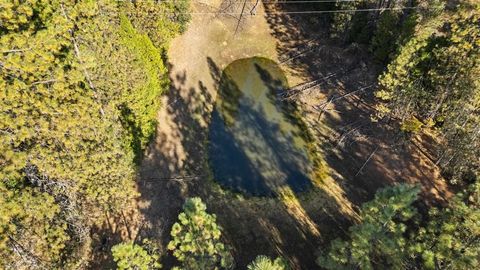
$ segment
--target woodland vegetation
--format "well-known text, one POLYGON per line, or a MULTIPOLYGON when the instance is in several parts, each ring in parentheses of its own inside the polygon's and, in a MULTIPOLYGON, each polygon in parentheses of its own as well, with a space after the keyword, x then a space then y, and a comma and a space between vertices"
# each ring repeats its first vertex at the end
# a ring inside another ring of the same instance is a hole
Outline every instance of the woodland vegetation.
MULTIPOLYGON (((90 250, 90 227, 106 212, 117 212, 135 193, 133 186, 135 163, 154 131, 159 103, 158 98, 168 87, 169 83, 164 55, 170 39, 184 29, 187 18, 173 13, 189 7, 171 2, 159 3, 144 1, 136 3, 111 1, 43 1, 3 1, 0 5, 0 45, 2 52, 0 63, 1 114, 0 199, 1 204, 0 241, 0 266, 7 269, 40 268, 78 269, 86 265, 90 250)), ((120 257, 127 251, 143 257, 148 256, 136 246, 117 247, 114 252, 120 257)))
MULTIPOLYGON (((92 229, 107 213, 114 214, 136 196, 134 184, 138 162, 142 159, 142 153, 155 132, 157 111, 161 105, 158 97, 167 91, 169 83, 166 52, 172 39, 187 29, 189 18, 189 1, 133 1, 3 0, 0 4, 0 269, 84 269, 89 267, 92 250, 92 229)), ((429 131, 437 140, 437 147, 431 150, 445 177, 458 192, 447 204, 426 208, 419 200, 419 186, 400 184, 378 190, 374 199, 361 205, 358 223, 351 226, 345 235, 318 249, 317 264, 323 269, 477 269, 480 265, 480 4, 474 0, 454 1, 433 0, 399 1, 362 0, 314 4, 319 10, 373 10, 368 12, 337 12, 321 18, 330 24, 330 38, 341 44, 359 43, 365 45, 384 70, 378 79, 376 114, 371 116, 373 121, 395 123, 406 141, 414 134, 429 131)), ((235 263, 229 245, 222 235, 222 228, 201 199, 196 197, 186 200, 176 222, 170 230, 171 238, 166 252, 172 252, 178 269, 234 269, 235 263)), ((158 269, 162 267, 161 252, 152 238, 116 244, 110 250, 117 269, 158 269)), ((283 258, 270 258, 260 254, 248 266, 249 270, 272 270, 291 269, 283 258)))

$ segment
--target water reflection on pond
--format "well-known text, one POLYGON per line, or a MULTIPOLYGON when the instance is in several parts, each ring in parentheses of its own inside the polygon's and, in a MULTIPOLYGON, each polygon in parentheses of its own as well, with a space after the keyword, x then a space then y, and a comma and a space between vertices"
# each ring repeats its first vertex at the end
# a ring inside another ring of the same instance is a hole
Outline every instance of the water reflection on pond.
POLYGON ((264 196, 273 195, 278 188, 287 185, 295 192, 307 190, 311 185, 309 175, 311 163, 308 157, 307 144, 308 140, 302 123, 298 119, 294 104, 279 100, 277 93, 287 88, 287 82, 283 73, 276 63, 268 59, 256 57, 237 60, 226 67, 222 74, 218 95, 212 115, 209 133, 209 159, 215 178, 221 185, 247 194, 264 196))

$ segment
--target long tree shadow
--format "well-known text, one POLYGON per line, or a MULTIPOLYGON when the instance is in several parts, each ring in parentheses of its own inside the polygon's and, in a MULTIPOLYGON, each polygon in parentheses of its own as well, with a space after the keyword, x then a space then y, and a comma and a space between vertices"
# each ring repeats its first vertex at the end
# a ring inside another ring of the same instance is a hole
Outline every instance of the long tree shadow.
MULTIPOLYGON (((239 195, 219 188, 212 182, 207 152, 208 124, 213 122, 211 118, 213 102, 209 91, 203 82, 199 81, 197 87, 187 87, 188 75, 183 72, 171 75, 172 87, 162 103, 166 107, 159 114, 159 125, 155 139, 148 147, 141 167, 138 185, 140 196, 138 203, 144 219, 136 234, 136 238, 149 238, 158 240, 163 256, 162 263, 168 269, 175 264, 172 254, 164 248, 170 239, 169 234, 171 226, 176 221, 185 197, 199 196, 206 202, 210 212, 217 214, 218 222, 224 229, 225 240, 232 246, 238 269, 242 269, 259 254, 275 256, 283 256, 289 260, 295 269, 315 269, 315 251, 319 244, 337 235, 338 222, 344 224, 350 220, 340 220, 330 217, 338 215, 335 200, 319 190, 314 196, 319 198, 320 203, 308 207, 292 193, 288 193, 290 197, 288 202, 272 198, 259 198, 239 195)), ((207 60, 217 90, 221 79, 221 71, 211 58, 207 60)), ((264 137, 273 144, 277 139, 272 131, 262 131, 260 135, 264 137)), ((286 164, 288 160, 279 153, 274 153, 280 161, 286 164)), ((263 112, 251 112, 250 116, 262 118, 263 112)))
MULTIPOLYGON (((342 186, 348 199, 357 205, 371 198, 378 188, 397 182, 419 183, 422 187, 422 197, 428 203, 440 203, 451 195, 449 188, 441 179, 437 168, 428 158, 410 145, 398 131, 398 127, 395 121, 387 121, 373 122, 370 117, 375 113, 374 107, 375 103, 373 92, 382 67, 375 63, 367 49, 357 44, 346 45, 341 41, 329 38, 328 29, 330 18, 328 14, 314 14, 303 16, 281 12, 304 10, 304 6, 299 4, 283 5, 271 5, 265 4, 266 18, 270 25, 273 34, 278 40, 277 51, 279 55, 283 55, 282 64, 294 74, 303 77, 305 81, 321 82, 307 89, 294 97, 303 106, 307 116, 309 125, 320 139, 325 158, 332 171, 332 175, 342 186), (368 88, 360 90, 363 86, 368 88)), ((326 6, 321 9, 332 8, 326 6)))
MULTIPOLYGON (((170 238, 170 230, 177 217, 185 198, 197 195, 197 191, 189 189, 203 179, 206 175, 203 164, 205 155, 203 145, 206 138, 202 122, 207 116, 207 106, 211 101, 211 97, 202 82, 198 82, 198 87, 187 87, 188 76, 184 71, 176 74, 170 74, 171 86, 168 92, 163 98, 162 103, 164 107, 160 111, 158 117, 158 125, 155 138, 150 144, 145 152, 143 161, 140 168, 138 186, 140 196, 139 207, 145 219, 140 229, 139 236, 158 240, 162 248, 161 253, 165 255, 162 259, 162 264, 168 268, 173 266, 174 262, 173 257, 165 248, 170 238)), ((168 68, 172 70, 172 65, 168 68)))
POLYGON ((287 102, 270 98, 287 86, 278 79, 274 78, 271 73, 281 72, 277 76, 284 76, 279 69, 275 69, 275 64, 269 60, 260 58, 250 58, 235 61, 226 68, 222 75, 219 85, 218 94, 209 129, 209 156, 215 178, 227 187, 252 195, 274 195, 276 189, 286 184, 296 192, 304 191, 311 187, 310 181, 307 176, 309 163, 308 156, 299 126, 299 119, 295 118, 287 102), (241 79, 244 86, 242 90, 237 84, 236 79, 241 79), (264 64, 270 71, 259 66, 264 64))
MULTIPOLYGON (((295 269, 315 269, 315 252, 319 244, 329 240, 338 235, 339 221, 342 225, 351 224, 350 219, 336 219, 338 208, 334 199, 320 189, 316 189, 312 194, 319 203, 304 204, 304 200, 298 198, 292 189, 299 191, 311 188, 311 184, 306 176, 302 174, 295 164, 304 164, 308 163, 304 155, 298 155, 294 146, 281 141, 286 135, 281 132, 279 125, 269 121, 266 110, 257 108, 252 100, 246 99, 243 104, 239 104, 244 94, 228 72, 223 74, 212 59, 208 58, 209 68, 218 88, 217 103, 221 107, 213 109, 211 122, 209 142, 212 171, 219 170, 213 176, 224 177, 228 180, 225 184, 236 191, 247 192, 239 197, 221 193, 205 193, 204 196, 213 197, 209 204, 217 215, 234 249, 239 268, 242 269, 259 254, 275 256, 281 255, 288 259, 295 269), (272 172, 283 172, 283 180, 280 184, 277 178, 269 178, 262 174, 265 170, 272 172), (227 127, 233 125, 232 121, 243 121, 244 125, 235 131, 242 134, 232 134, 232 130, 227 127), (272 195, 276 198, 258 198, 247 195, 272 195), (265 159, 267 165, 259 166, 255 158, 265 159), (294 188, 303 182, 306 186, 294 188), (248 156, 245 152, 251 152, 256 154, 248 156), (255 132, 245 132, 253 128, 255 132), (279 166, 269 165, 268 161, 279 166), (258 141, 265 142, 259 146, 258 141)), ((267 86, 266 102, 271 102, 279 112, 280 120, 293 125, 298 125, 298 119, 291 114, 295 112, 293 104, 276 99, 277 93, 285 86, 264 68, 254 64, 252 68, 267 86)), ((305 130, 297 129, 287 135, 291 139, 305 137, 305 130)), ((251 82, 252 78, 248 76, 248 81, 251 82)))

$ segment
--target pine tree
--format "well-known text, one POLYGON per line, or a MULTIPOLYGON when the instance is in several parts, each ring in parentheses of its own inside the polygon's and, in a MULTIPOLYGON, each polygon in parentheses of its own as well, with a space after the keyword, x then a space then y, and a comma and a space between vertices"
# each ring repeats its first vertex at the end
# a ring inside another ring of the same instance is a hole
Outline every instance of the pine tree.
POLYGON ((167 48, 170 41, 176 34, 181 33, 186 30, 187 23, 189 22, 191 15, 189 15, 190 5, 190 0, 182 0, 180 1, 128 1, 122 2, 122 9, 136 30, 141 34, 147 35, 156 47, 163 50, 167 48))
POLYGON ((380 61, 384 62, 388 60, 391 54, 395 53, 398 34, 398 26, 400 19, 400 12, 396 11, 386 11, 381 13, 370 45, 370 49, 373 53, 375 58, 380 61))
POLYGON ((156 126, 156 114, 160 106, 159 97, 164 90, 168 88, 169 82, 165 65, 161 56, 161 51, 155 47, 149 37, 138 33, 127 17, 120 15, 120 34, 122 41, 133 55, 135 55, 139 65, 146 75, 145 83, 139 85, 135 88, 129 91, 124 91, 122 98, 123 103, 120 105, 123 111, 124 123, 129 123, 129 128, 131 129, 132 145, 135 145, 134 139, 139 140, 136 147, 141 149, 145 147, 156 126))
POLYGON ((154 128, 158 97, 167 87, 166 70, 161 53, 166 44, 155 47, 149 38, 132 27, 128 20, 121 20, 125 8, 116 1, 79 1, 65 0, 15 1, 0 1, 0 185, 2 192, 0 211, 7 213, 0 223, 2 262, 16 268, 40 266, 46 268, 83 268, 89 255, 90 243, 89 228, 104 211, 119 211, 134 196, 133 181, 135 174, 134 156, 144 147, 154 128), (38 203, 32 206, 29 201, 38 203))
POLYGON ((353 18, 355 13, 350 11, 356 10, 362 2, 352 1, 340 1, 335 4, 334 10, 348 10, 351 12, 338 12, 334 14, 331 26, 331 36, 336 37, 345 38, 350 30, 352 18, 353 18))
POLYGON ((424 123, 433 123, 441 133, 441 137, 445 142, 438 156, 438 163, 456 174, 454 180, 460 178, 466 173, 479 167, 478 154, 478 138, 480 134, 480 119, 477 111, 480 106, 480 88, 477 79, 480 75, 480 45, 478 41, 480 36, 480 29, 478 25, 480 18, 480 9, 477 3, 466 1, 454 10, 446 10, 442 12, 433 12, 424 17, 413 36, 400 50, 399 54, 389 66, 387 71, 380 78, 381 89, 375 95, 388 103, 379 105, 378 109, 381 114, 390 114, 399 118, 403 121, 409 121, 415 117, 424 123))
POLYGON ((255 260, 250 263, 247 267, 248 270, 286 270, 290 269, 285 261, 281 258, 276 258, 276 259, 272 261, 269 257, 262 255, 258 255, 255 260))
POLYGON ((122 243, 116 245, 112 247, 111 251, 114 259, 117 265, 117 269, 122 270, 145 270, 160 269, 161 265, 158 261, 159 257, 157 248, 152 248, 151 242, 145 239, 143 242, 143 245, 138 245, 132 242, 122 243), (146 248, 142 247, 145 246, 146 248))
POLYGON ((333 18, 331 26, 331 36, 340 38, 345 42, 354 42, 366 44, 370 44, 371 48, 374 52, 378 60, 383 61, 389 54, 394 52, 397 45, 399 30, 406 21, 404 20, 410 12, 409 7, 412 2, 404 0, 392 1, 368 0, 362 0, 360 1, 339 1, 335 3, 335 10, 341 11, 333 14, 333 18))
POLYGON ((409 250, 410 256, 415 263, 420 262, 421 268, 428 269, 477 269, 480 265, 479 259, 480 253, 480 186, 478 183, 471 186, 466 192, 457 194, 445 209, 432 208, 429 213, 428 222, 425 227, 421 227, 418 232, 412 233, 409 250))
POLYGON ((62 259, 62 253, 71 237, 66 233, 67 225, 59 216, 61 214, 59 206, 55 204, 53 197, 47 194, 28 187, 15 192, 0 184, 0 258, 0 268, 5 269, 20 269, 26 266, 32 268, 46 268, 54 266, 59 267, 62 259))
POLYGON ((412 204, 416 199, 420 189, 403 184, 383 189, 377 192, 373 200, 362 205, 360 216, 360 223, 349 228, 348 240, 335 239, 331 244, 329 249, 323 251, 317 262, 322 267, 329 269, 350 269, 354 268, 363 269, 403 269, 402 265, 406 252, 406 242, 404 235, 406 228, 405 222, 412 218, 416 212, 412 204))
POLYGON ((168 245, 168 249, 174 252, 173 254, 182 265, 182 269, 192 270, 211 269, 227 269, 231 268, 233 264, 233 260, 228 247, 223 244, 221 240, 221 227, 216 224, 216 216, 207 213, 205 204, 197 197, 187 199, 183 207, 183 211, 178 217, 179 221, 173 225, 171 232, 172 239, 168 245))

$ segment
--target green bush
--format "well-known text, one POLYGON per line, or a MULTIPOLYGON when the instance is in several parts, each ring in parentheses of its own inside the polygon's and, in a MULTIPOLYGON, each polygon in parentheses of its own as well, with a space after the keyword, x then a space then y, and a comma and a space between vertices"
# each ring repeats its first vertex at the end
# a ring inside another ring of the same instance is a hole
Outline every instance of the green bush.
POLYGON ((121 29, 120 33, 123 42, 137 59, 138 63, 143 69, 146 76, 146 81, 139 87, 124 94, 122 98, 124 102, 122 109, 123 122, 130 124, 126 127, 131 131, 131 140, 136 149, 144 147, 155 130, 156 122, 156 114, 160 106, 159 96, 168 88, 169 82, 167 74, 167 69, 161 56, 161 51, 155 47, 149 37, 145 34, 138 33, 128 18, 122 15, 120 18, 120 25, 121 29))

